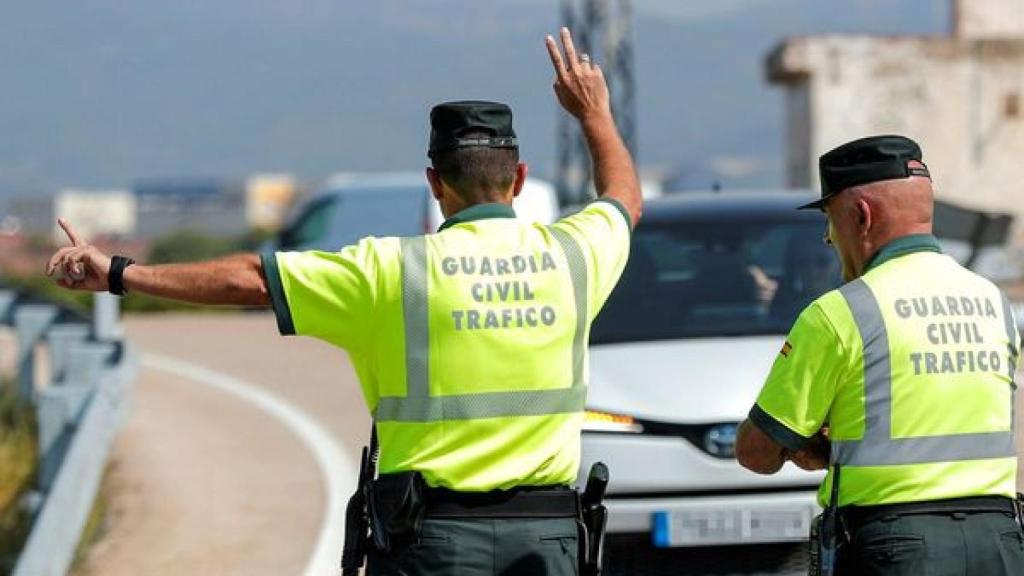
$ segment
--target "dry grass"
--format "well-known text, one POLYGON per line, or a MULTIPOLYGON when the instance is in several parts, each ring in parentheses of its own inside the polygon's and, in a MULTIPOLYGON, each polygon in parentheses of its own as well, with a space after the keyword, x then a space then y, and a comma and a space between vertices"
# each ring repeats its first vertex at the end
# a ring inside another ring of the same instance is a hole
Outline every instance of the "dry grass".
POLYGON ((101 539, 105 534, 107 506, 109 495, 109 482, 110 470, 109 465, 101 481, 100 487, 82 531, 81 537, 75 552, 75 556, 71 570, 71 575, 81 574, 90 547, 101 539))
POLYGON ((37 454, 37 436, 34 412, 27 404, 19 400, 11 382, 0 382, 0 575, 8 574, 30 530, 31 520, 20 505, 20 499, 31 486, 36 474, 37 454))
MULTIPOLYGON (((30 405, 19 400, 12 383, 0 380, 0 576, 7 576, 13 570, 15 562, 31 530, 31 518, 21 506, 21 498, 32 486, 35 479, 38 460, 37 447, 37 431, 34 412, 30 405)), ((84 558, 90 546, 102 536, 106 510, 107 484, 105 475, 100 491, 95 500, 82 532, 81 540, 76 550, 75 565, 79 565, 84 558)))

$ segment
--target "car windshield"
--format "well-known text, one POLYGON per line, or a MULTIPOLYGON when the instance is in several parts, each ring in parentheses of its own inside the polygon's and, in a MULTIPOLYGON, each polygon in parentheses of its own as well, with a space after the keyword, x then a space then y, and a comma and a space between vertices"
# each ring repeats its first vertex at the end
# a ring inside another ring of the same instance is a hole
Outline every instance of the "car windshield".
POLYGON ((786 333, 801 310, 818 296, 840 284, 841 276, 838 259, 833 250, 822 242, 823 223, 814 221, 744 221, 734 222, 680 222, 640 226, 634 234, 630 258, 620 281, 592 326, 591 339, 592 344, 682 338, 786 333))

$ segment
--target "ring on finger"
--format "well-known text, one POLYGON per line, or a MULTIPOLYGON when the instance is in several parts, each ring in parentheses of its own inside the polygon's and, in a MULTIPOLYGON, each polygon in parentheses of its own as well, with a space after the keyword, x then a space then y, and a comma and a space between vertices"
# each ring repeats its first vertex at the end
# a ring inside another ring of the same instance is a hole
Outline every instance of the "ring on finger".
POLYGON ((589 64, 591 63, 591 59, 589 55, 590 54, 584 53, 580 55, 580 62, 584 64, 589 64))

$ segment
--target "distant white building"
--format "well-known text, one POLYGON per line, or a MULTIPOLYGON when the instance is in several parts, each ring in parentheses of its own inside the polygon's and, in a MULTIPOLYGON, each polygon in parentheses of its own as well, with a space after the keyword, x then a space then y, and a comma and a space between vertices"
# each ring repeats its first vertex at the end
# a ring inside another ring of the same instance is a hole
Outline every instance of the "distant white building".
MULTIPOLYGON (((135 196, 129 190, 64 190, 55 197, 54 204, 56 215, 74 223, 76 231, 86 238, 92 238, 102 235, 126 237, 134 235, 136 231, 137 213, 135 196)), ((51 224, 55 239, 62 241, 66 238, 63 231, 54 222, 51 224)))
POLYGON ((1024 181, 1020 175, 1024 146, 1024 0, 954 0, 953 36, 947 37, 884 37, 861 35, 829 35, 786 39, 767 59, 768 78, 786 89, 787 158, 786 173, 789 187, 818 187, 817 158, 823 152, 846 141, 873 134, 900 133, 919 141, 935 182, 937 194, 943 199, 977 209, 1014 213, 1017 221, 1018 238, 1024 242, 1024 181))

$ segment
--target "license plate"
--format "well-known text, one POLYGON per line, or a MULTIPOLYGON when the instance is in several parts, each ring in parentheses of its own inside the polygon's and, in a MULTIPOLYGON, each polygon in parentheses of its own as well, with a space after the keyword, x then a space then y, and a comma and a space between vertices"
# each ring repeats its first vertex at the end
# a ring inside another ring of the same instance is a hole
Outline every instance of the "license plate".
POLYGON ((815 508, 809 506, 794 508, 762 508, 750 509, 708 508, 657 512, 653 514, 652 534, 655 547, 666 547, 799 541, 808 539, 812 518, 818 512, 815 508))

